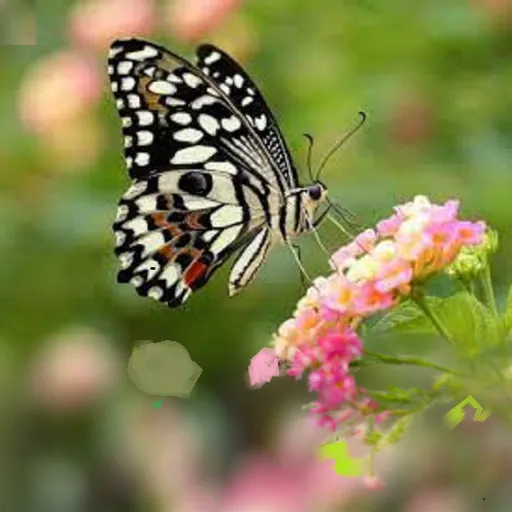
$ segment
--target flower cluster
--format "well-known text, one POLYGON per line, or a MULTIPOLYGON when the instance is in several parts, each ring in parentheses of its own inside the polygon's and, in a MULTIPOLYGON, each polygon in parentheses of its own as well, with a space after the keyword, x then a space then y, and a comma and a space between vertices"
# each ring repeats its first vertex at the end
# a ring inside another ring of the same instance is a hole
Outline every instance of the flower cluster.
POLYGON ((374 414, 378 423, 387 415, 379 413, 377 404, 366 396, 363 389, 358 388, 349 370, 349 364, 363 353, 363 344, 355 330, 364 318, 393 307, 401 297, 410 294, 414 287, 433 274, 443 270, 454 261, 462 248, 478 244, 482 241, 486 228, 485 223, 464 221, 457 219, 459 203, 453 199, 442 205, 432 204, 425 196, 416 196, 413 201, 396 207, 393 215, 377 224, 376 229, 368 229, 332 255, 331 263, 334 273, 326 278, 318 278, 299 302, 292 318, 282 324, 274 340, 276 354, 289 364, 288 376, 300 377, 309 369, 309 390, 316 392, 318 397, 312 411, 318 415, 319 424, 334 429, 349 419, 357 423, 358 418, 374 414))

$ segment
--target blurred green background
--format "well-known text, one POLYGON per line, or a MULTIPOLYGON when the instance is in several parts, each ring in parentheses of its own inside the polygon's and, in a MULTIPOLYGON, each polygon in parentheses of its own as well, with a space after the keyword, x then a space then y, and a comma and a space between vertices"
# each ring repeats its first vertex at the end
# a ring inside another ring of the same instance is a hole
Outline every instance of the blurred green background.
MULTIPOLYGON (((144 36, 192 59, 196 43, 211 40, 237 57, 261 88, 282 128, 303 178, 307 183, 305 132, 315 135, 315 163, 357 119, 357 110, 366 110, 369 121, 331 160, 323 176, 333 198, 357 214, 360 222, 370 226, 394 206, 422 193, 439 202, 459 197, 465 218, 483 219, 500 232, 500 248, 493 265, 495 284, 501 297, 512 277, 511 253, 512 71, 512 3, 508 0, 432 0, 424 2, 360 0, 248 0, 244 2, 225 0, 102 0, 90 1, 48 0, 38 3, 0 1, 0 29, 20 37, 1 38, 0 55, 0 280, 0 511, 29 512, 130 511, 201 512, 323 512, 350 511, 459 512, 512 510, 512 440, 492 418, 481 424, 467 422, 451 432, 441 421, 445 410, 435 410, 421 420, 398 447, 383 454, 376 469, 386 485, 382 491, 367 489, 354 479, 339 477, 318 467, 312 453, 320 438, 299 407, 310 399, 304 382, 278 378, 257 391, 249 388, 244 377, 251 357, 271 340, 272 333, 290 315, 302 292, 298 271, 287 249, 275 250, 253 284, 233 300, 227 297, 227 267, 179 311, 137 296, 132 287, 117 284, 111 227, 119 197, 129 185, 122 157, 120 125, 108 87, 106 68, 108 42, 119 34, 144 36), (189 400, 165 399, 161 409, 151 408, 152 397, 141 394, 125 375, 129 356, 142 341, 177 340, 204 370, 189 400)), ((326 258, 312 237, 301 241, 304 264, 315 275, 327 272, 326 258)), ((326 224, 320 234, 330 250, 347 240, 326 224)), ((414 385, 430 385, 430 375, 401 370, 399 377, 414 385)), ((359 383, 371 388, 382 382, 383 372, 366 372, 359 383)), ((417 344, 411 337, 399 348, 414 355, 417 344)), ((398 340, 387 340, 383 351, 393 353, 398 340)))

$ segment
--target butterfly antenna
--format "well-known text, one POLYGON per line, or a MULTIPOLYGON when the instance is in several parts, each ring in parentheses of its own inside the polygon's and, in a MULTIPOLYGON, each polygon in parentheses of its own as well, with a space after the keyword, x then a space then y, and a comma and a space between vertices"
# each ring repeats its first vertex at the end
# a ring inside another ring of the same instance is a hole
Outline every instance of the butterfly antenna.
POLYGON ((309 134, 303 134, 304 138, 305 136, 309 142, 307 158, 307 169, 308 167, 309 176, 312 182, 314 181, 312 170, 312 151, 314 143, 314 141, 313 137, 309 134))
POLYGON ((357 125, 344 136, 339 142, 334 145, 324 158, 321 164, 317 173, 316 181, 318 181, 320 176, 321 172, 325 166, 328 161, 336 151, 360 129, 365 122, 367 118, 366 112, 360 111, 359 113, 360 119, 357 125))

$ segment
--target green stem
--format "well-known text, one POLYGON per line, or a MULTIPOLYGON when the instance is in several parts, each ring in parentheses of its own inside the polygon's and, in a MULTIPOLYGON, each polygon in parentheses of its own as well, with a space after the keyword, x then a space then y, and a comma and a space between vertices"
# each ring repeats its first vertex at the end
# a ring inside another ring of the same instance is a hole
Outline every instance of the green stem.
POLYGON ((481 280, 486 301, 488 306, 491 310, 496 320, 499 321, 499 315, 494 294, 491 274, 489 265, 487 262, 481 276, 481 280))
POLYGON ((391 364, 402 365, 402 364, 419 366, 431 368, 447 373, 455 375, 463 376, 462 374, 453 370, 437 364, 430 361, 415 357, 397 356, 389 356, 377 353, 367 349, 366 348, 364 353, 386 364, 391 364))
POLYGON ((423 294, 411 295, 411 298, 422 311, 431 321, 440 335, 447 341, 452 345, 455 346, 455 342, 453 340, 451 336, 439 318, 429 307, 427 303, 423 294))

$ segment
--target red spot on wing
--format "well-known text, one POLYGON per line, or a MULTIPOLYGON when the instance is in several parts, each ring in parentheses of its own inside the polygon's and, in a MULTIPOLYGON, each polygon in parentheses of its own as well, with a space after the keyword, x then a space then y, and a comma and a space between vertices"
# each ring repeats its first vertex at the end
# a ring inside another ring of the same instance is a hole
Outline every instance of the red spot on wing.
POLYGON ((190 287, 198 280, 203 276, 208 268, 208 265, 199 261, 196 261, 190 265, 184 273, 183 280, 186 285, 190 287))

